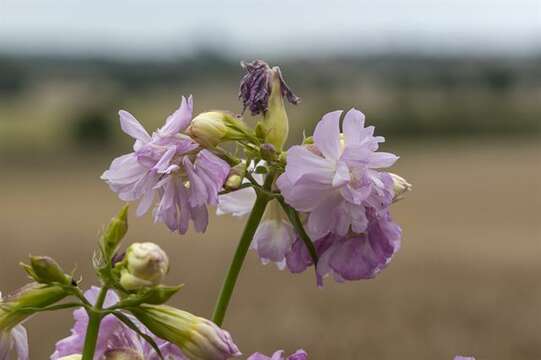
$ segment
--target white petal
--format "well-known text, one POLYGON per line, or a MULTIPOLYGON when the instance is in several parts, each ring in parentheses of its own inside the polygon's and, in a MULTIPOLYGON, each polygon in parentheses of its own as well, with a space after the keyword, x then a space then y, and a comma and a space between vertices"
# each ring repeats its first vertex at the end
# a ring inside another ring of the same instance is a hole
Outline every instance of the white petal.
POLYGON ((16 325, 11 331, 14 347, 17 353, 17 360, 29 360, 29 350, 27 333, 25 328, 21 325, 16 325))
POLYGON ((286 173, 290 181, 294 184, 303 176, 309 174, 311 179, 315 182, 330 184, 334 175, 335 169, 335 165, 333 161, 330 161, 314 154, 302 146, 293 146, 288 150, 287 157, 286 173))
POLYGON ((234 216, 242 216, 248 214, 252 209, 256 199, 256 194, 254 188, 245 188, 226 194, 218 196, 218 204, 216 213, 219 215, 227 214, 231 214, 234 216))

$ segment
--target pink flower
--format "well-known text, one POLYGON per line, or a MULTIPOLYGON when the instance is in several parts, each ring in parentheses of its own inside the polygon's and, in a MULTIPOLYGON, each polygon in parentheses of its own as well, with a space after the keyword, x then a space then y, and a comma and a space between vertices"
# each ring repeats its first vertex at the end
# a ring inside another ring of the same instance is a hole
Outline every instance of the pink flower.
POLYGON ((320 238, 330 233, 344 236, 350 231, 361 233, 367 230, 368 222, 366 214, 367 208, 383 209, 392 202, 393 192, 393 183, 390 175, 376 170, 390 166, 399 158, 392 153, 377 152, 379 142, 384 142, 383 137, 373 137, 374 127, 364 127, 364 115, 358 110, 352 109, 345 115, 342 136, 339 125, 341 110, 325 114, 317 126, 313 135, 314 146, 294 146, 288 150, 286 171, 276 181, 287 203, 299 211, 308 213, 307 228, 309 234, 314 238, 320 238))
MULTIPOLYGON (((251 245, 251 249, 255 250, 263 264, 274 262, 281 271, 286 267, 286 256, 297 237, 297 235, 283 210, 277 200, 271 200, 268 204, 262 219, 254 235, 251 245)), ((220 195, 217 210, 217 215, 230 214, 234 216, 242 216, 247 214, 251 211, 256 199, 256 191, 252 188, 245 188, 226 194, 220 195)), ((254 177, 258 183, 263 184, 263 176, 255 173, 254 177)))
POLYGON ((200 148, 198 143, 184 133, 191 121, 193 105, 191 96, 187 101, 183 96, 180 107, 166 119, 166 123, 151 136, 131 114, 125 111, 119 111, 122 130, 136 140, 133 147, 134 151, 113 160, 110 167, 101 177, 120 198, 125 201, 140 200, 136 214, 141 217, 154 203, 155 196, 160 199, 154 211, 154 221, 165 223, 171 231, 177 231, 182 234, 187 231, 190 219, 194 222, 196 231, 201 232, 205 231, 208 221, 207 205, 216 205, 218 194, 229 172, 229 165, 208 150, 200 148))

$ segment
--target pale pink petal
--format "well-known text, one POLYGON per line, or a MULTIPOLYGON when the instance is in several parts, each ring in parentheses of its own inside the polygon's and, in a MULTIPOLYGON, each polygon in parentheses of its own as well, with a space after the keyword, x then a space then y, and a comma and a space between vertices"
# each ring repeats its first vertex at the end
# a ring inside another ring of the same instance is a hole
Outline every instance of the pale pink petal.
POLYGON ((347 146, 351 145, 360 144, 362 131, 364 127, 365 117, 363 113, 353 108, 347 112, 344 118, 343 125, 343 132, 345 139, 345 143, 347 146))
POLYGON ((256 194, 254 188, 245 188, 224 195, 220 195, 217 208, 217 214, 220 215, 227 214, 231 214, 234 216, 242 216, 248 214, 252 209, 256 199, 256 194))
POLYGON ((169 169, 171 160, 172 160, 176 153, 176 147, 174 146, 170 146, 167 151, 163 154, 159 161, 154 165, 153 170, 154 170, 159 173, 164 173, 169 169))
POLYGON ((313 138, 314 138, 314 142, 320 152, 329 160, 337 160, 340 155, 340 133, 339 122, 342 111, 334 111, 324 115, 315 128, 313 138))
POLYGON ((206 230, 208 223, 208 211, 206 205, 201 205, 203 206, 194 207, 190 207, 190 210, 193 223, 194 223, 194 227, 197 232, 203 232, 206 230))
POLYGON ((332 181, 332 186, 335 187, 340 187, 344 185, 349 182, 351 178, 350 175, 349 169, 346 163, 342 161, 338 161, 337 164, 336 171, 332 181))
POLYGON ((398 159, 398 156, 395 155, 391 153, 381 152, 373 152, 369 159, 368 166, 372 168, 378 169, 379 168, 384 168, 392 166, 398 159))
POLYGON ((312 238, 319 238, 324 236, 334 229, 337 220, 336 211, 342 201, 343 201, 339 192, 327 193, 325 198, 319 203, 317 207, 313 209, 308 218, 307 229, 312 238))
POLYGON ((168 117, 164 126, 157 131, 158 135, 164 137, 172 136, 187 128, 190 123, 192 118, 193 106, 193 101, 191 95, 187 100, 183 95, 180 107, 172 114, 168 117))
POLYGON ((133 138, 144 143, 150 142, 151 138, 150 136, 144 128, 135 118, 132 114, 124 110, 120 110, 119 113, 121 129, 127 134, 133 138))
POLYGON ((289 179, 286 172, 277 179, 276 183, 287 203, 299 211, 304 212, 312 211, 323 199, 322 195, 333 189, 331 185, 312 181, 310 175, 307 175, 300 178, 295 186, 292 183, 289 179))
POLYGON ((323 158, 311 152, 302 146, 294 146, 288 149, 286 171, 291 182, 296 183, 304 174, 310 174, 315 182, 327 183, 330 184, 334 175, 334 164, 323 158))
POLYGON ((141 216, 145 214, 152 205, 155 195, 155 191, 153 190, 147 190, 147 192, 143 194, 143 195, 136 210, 136 214, 137 216, 141 216))

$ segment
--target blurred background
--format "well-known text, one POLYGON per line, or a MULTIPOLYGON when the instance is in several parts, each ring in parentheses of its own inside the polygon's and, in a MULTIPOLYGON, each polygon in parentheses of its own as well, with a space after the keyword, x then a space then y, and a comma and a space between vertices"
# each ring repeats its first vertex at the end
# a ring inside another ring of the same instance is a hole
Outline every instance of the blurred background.
MULTIPOLYGON (((384 148, 402 156, 394 170, 414 184, 414 191, 394 207, 394 216, 404 229, 402 248, 386 271, 374 280, 340 284, 328 280, 323 289, 317 289, 311 271, 296 276, 259 263, 254 253, 249 254, 225 323, 245 354, 260 351, 307 349, 313 359, 450 359, 457 354, 474 354, 479 359, 541 359, 540 211, 541 199, 541 6, 538 0, 492 1, 443 0, 321 1, 143 1, 1 0, 0 5, 0 235, 0 289, 8 294, 27 280, 17 264, 29 254, 47 254, 84 275, 83 287, 94 283, 89 261, 99 231, 122 204, 99 178, 114 156, 130 151, 131 140, 119 130, 117 110, 128 109, 150 130, 156 129, 177 106, 181 95, 194 94, 196 112, 214 109, 242 110, 236 94, 242 72, 238 61, 259 58, 280 65, 289 85, 304 101, 288 108, 291 123, 290 144, 297 143, 327 111, 357 107, 363 111, 378 134, 388 138, 384 148)), ((207 234, 173 235, 147 217, 131 219, 128 241, 156 241, 168 251, 173 260, 168 282, 187 284, 172 304, 208 317, 244 222, 226 217, 212 217, 207 234)), ((45 359, 51 354, 56 340, 69 334, 70 312, 48 314, 28 323, 32 359, 45 359)))

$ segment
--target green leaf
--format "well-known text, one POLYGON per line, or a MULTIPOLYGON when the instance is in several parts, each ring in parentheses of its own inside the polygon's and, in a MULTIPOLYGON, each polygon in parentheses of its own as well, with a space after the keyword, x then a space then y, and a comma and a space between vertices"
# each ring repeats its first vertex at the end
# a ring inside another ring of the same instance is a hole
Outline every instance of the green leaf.
POLYGON ((137 306, 144 303, 147 304, 158 305, 162 304, 166 302, 181 289, 183 285, 171 286, 157 285, 157 286, 142 288, 138 292, 130 294, 124 298, 112 308, 118 309, 127 308, 137 306))

